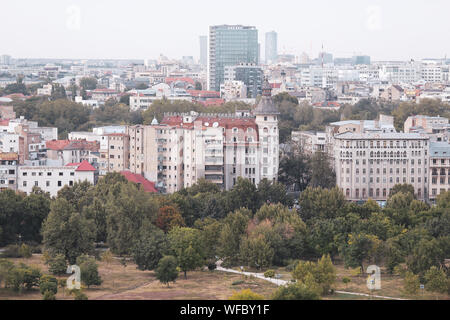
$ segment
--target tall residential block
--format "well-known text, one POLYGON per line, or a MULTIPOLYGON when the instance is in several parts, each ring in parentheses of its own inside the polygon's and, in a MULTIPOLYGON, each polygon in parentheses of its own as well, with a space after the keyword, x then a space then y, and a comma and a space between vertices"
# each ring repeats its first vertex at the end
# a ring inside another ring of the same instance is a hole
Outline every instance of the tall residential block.
POLYGON ((274 30, 265 34, 265 60, 267 64, 274 63, 277 61, 278 53, 278 49, 277 34, 274 30))
POLYGON ((205 67, 207 66, 207 62, 208 48, 207 43, 208 41, 207 36, 201 36, 199 37, 200 43, 200 56, 199 61, 200 65, 204 66, 205 67))
POLYGON ((220 91, 220 84, 224 82, 224 67, 232 65, 237 65, 243 63, 250 63, 259 64, 259 55, 258 32, 256 28, 252 26, 231 25, 210 26, 209 41, 208 83, 208 90, 220 91))

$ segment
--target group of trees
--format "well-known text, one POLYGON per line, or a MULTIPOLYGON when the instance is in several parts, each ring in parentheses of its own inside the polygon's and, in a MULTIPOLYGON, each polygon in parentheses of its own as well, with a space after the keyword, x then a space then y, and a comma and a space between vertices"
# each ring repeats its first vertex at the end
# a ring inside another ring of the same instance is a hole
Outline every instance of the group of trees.
POLYGON ((324 152, 318 151, 311 155, 305 153, 300 150, 297 152, 293 152, 280 159, 279 174, 279 181, 294 191, 304 191, 308 186, 312 187, 333 188, 336 184, 336 174, 332 165, 329 155, 324 152))
MULTIPOLYGON (((347 267, 364 269, 370 262, 384 267, 393 274, 405 268, 425 282, 433 267, 449 276, 443 260, 450 255, 450 192, 441 194, 433 207, 415 199, 410 185, 399 185, 394 188, 384 209, 371 199, 363 205, 347 202, 340 188, 307 187, 299 196, 299 210, 291 207, 292 202, 282 184, 264 180, 256 187, 248 180, 240 178, 230 191, 221 191, 215 185, 204 180, 193 186, 170 195, 149 194, 117 173, 112 173, 100 179, 97 185, 93 186, 86 182, 64 187, 53 200, 37 189, 28 197, 6 190, 0 193, 0 237, 2 245, 14 244, 20 241, 42 243, 48 258, 49 269, 54 273, 63 272, 68 264, 85 263, 85 270, 92 270, 94 262, 85 257, 95 255, 95 243, 105 242, 113 254, 132 257, 141 270, 159 269, 158 273, 164 284, 174 280, 174 274, 182 271, 186 277, 189 271, 205 266, 213 268, 218 258, 222 259, 225 266, 244 265, 265 270, 272 266, 293 266, 294 276, 300 284, 291 290, 303 291, 305 284, 316 283, 323 293, 329 289, 328 279, 333 279, 330 262, 340 258, 347 267), (297 264, 297 260, 313 260, 323 257, 318 263, 297 264), (329 277, 317 276, 328 269, 329 277)), ((94 271, 91 284, 99 283, 94 271)))

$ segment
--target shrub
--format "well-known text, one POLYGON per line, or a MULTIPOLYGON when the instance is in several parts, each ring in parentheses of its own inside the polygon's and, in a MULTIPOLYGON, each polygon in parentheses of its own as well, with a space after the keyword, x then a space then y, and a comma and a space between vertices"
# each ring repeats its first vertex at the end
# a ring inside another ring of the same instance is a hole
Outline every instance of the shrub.
POLYGON ((45 291, 47 292, 44 292, 43 296, 43 300, 56 300, 55 294, 54 293, 50 291, 45 291))
POLYGON ((261 295, 254 292, 249 289, 245 289, 239 292, 234 292, 233 295, 228 299, 231 300, 264 300, 264 296, 261 295))
POLYGON ((71 290, 71 294, 75 295, 74 296, 74 300, 88 300, 88 298, 86 294, 84 294, 81 290, 73 289, 75 290, 71 290))
POLYGON ((19 258, 21 257, 20 252, 20 247, 17 245, 10 245, 6 246, 2 254, 2 257, 7 258, 19 258))
POLYGON ((51 292, 52 294, 56 295, 58 288, 58 280, 55 278, 51 276, 47 275, 43 275, 40 279, 39 284, 39 286, 41 294, 45 295, 47 292, 51 292))
POLYGON ((31 246, 25 245, 27 244, 22 244, 19 249, 19 255, 24 258, 31 258, 32 256, 32 251, 30 247, 31 246))
POLYGON ((236 280, 238 281, 234 281, 232 284, 233 286, 238 285, 240 285, 244 283, 246 281, 240 280, 236 280))
POLYGON ((343 277, 342 280, 343 283, 347 285, 347 284, 351 282, 351 279, 348 277, 343 277))
POLYGON ((61 275, 66 274, 67 268, 67 264, 65 256, 61 254, 57 254, 57 255, 51 258, 48 262, 49 268, 49 272, 55 275, 61 275))
POLYGON ((98 272, 98 266, 94 258, 84 255, 82 255, 77 258, 77 264, 80 268, 81 274, 81 280, 84 284, 88 286, 88 288, 92 285, 101 285, 102 281, 102 280, 98 272))
POLYGON ((274 278, 275 276, 275 271, 273 270, 268 270, 264 273, 264 277, 267 278, 274 278))
POLYGON ((406 293, 411 294, 417 294, 419 290, 420 284, 419 276, 418 275, 414 275, 412 272, 408 271, 407 273, 406 271, 405 277, 403 282, 404 284, 404 289, 406 293))
POLYGON ((272 296, 272 300, 320 300, 320 295, 316 290, 312 290, 304 284, 300 283, 293 284, 287 284, 289 285, 279 287, 272 296))
POLYGON ((215 260, 209 260, 207 264, 208 270, 212 271, 216 269, 217 267, 215 260))

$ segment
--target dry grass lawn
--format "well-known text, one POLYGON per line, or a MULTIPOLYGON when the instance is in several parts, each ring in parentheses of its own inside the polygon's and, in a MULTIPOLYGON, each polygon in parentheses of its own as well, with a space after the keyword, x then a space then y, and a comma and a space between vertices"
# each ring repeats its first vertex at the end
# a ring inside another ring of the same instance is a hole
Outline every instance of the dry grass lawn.
MULTIPOLYGON (((236 291, 249 288, 253 291, 261 294, 268 300, 277 286, 265 280, 245 278, 239 275, 219 272, 201 271, 188 272, 186 280, 182 272, 175 283, 170 283, 169 287, 160 283, 155 277, 153 271, 139 271, 134 263, 128 262, 125 268, 118 259, 108 264, 98 261, 100 275, 103 281, 102 286, 87 288, 83 290, 90 300, 175 300, 207 300, 228 299, 236 291), (244 284, 236 285, 231 284, 239 280, 244 280, 244 284)), ((38 300, 43 298, 38 289, 16 293, 10 290, 0 289, 0 300, 38 300)), ((29 259, 8 259, 17 264, 21 262, 38 267, 44 273, 48 273, 48 267, 42 262, 42 255, 35 254, 29 259)), ((60 288, 56 296, 57 300, 74 299, 60 288)), ((56 277, 65 280, 66 276, 56 277)))

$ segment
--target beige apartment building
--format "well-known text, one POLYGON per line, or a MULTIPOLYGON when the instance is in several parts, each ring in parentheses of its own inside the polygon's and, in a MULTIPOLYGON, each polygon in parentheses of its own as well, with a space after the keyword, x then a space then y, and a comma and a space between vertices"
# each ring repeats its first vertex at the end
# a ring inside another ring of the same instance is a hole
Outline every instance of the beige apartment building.
POLYGON ((100 146, 100 153, 99 166, 100 174, 103 175, 109 172, 119 172, 125 170, 129 168, 129 156, 130 144, 129 146, 130 139, 129 135, 125 133, 112 133, 108 134, 101 135, 100 146))
POLYGON ((430 168, 429 172, 430 190, 430 200, 433 201, 437 198, 438 195, 447 191, 450 191, 450 144, 447 142, 430 142, 430 168))
POLYGON ((148 126, 134 126, 127 128, 130 139, 130 171, 139 174, 156 183, 156 187, 164 192, 171 193, 191 186, 197 183, 198 179, 203 178, 227 190, 233 187, 240 175, 256 184, 265 178, 271 181, 277 180, 279 161, 278 111, 272 101, 270 86, 267 81, 264 87, 262 100, 252 112, 248 111, 239 111, 234 114, 199 114, 195 112, 166 114, 160 124, 155 120, 148 126))
POLYGON ((411 133, 356 133, 346 132, 335 136, 334 154, 337 183, 348 200, 356 201, 372 199, 379 201, 386 201, 392 188, 397 184, 411 184, 414 188, 417 199, 424 200, 428 199, 428 192, 429 174, 428 170, 429 162, 429 137, 423 134, 411 133))

